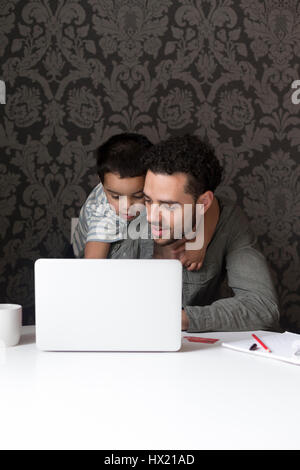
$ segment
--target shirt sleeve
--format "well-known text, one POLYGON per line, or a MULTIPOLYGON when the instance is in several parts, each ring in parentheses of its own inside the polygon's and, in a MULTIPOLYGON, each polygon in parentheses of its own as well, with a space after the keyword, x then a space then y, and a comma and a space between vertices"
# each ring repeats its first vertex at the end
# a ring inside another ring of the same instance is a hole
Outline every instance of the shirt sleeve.
POLYGON ((125 221, 121 220, 119 216, 110 208, 109 203, 107 203, 97 207, 92 213, 89 218, 88 225, 88 230, 87 235, 86 242, 97 241, 112 243, 126 238, 127 229, 127 225, 125 221))
POLYGON ((189 320, 188 332, 205 331, 221 331, 280 330, 279 321, 279 310, 277 297, 266 261, 264 257, 257 248, 257 240, 245 216, 241 212, 233 225, 227 244, 225 261, 229 288, 233 289, 234 297, 218 300, 207 306, 184 306, 189 320))

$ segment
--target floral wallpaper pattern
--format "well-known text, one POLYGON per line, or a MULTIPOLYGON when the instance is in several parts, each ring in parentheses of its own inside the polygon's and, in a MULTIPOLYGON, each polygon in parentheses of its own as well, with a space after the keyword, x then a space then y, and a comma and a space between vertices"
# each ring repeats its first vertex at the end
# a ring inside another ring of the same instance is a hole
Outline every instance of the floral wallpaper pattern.
POLYGON ((156 142, 173 134, 190 132, 210 141, 226 171, 220 191, 239 203, 244 209, 268 259, 280 298, 283 326, 294 331, 300 331, 300 131, 300 108, 291 101, 291 83, 300 77, 300 2, 292 0, 96 0, 0 0, 0 79, 5 80, 7 91, 6 104, 0 106, 0 252, 0 285, 1 301, 17 302, 23 305, 25 313, 24 323, 34 323, 33 261, 40 257, 61 257, 70 235, 70 218, 78 216, 81 205, 96 182, 94 149, 111 135, 128 130, 143 133, 156 142))

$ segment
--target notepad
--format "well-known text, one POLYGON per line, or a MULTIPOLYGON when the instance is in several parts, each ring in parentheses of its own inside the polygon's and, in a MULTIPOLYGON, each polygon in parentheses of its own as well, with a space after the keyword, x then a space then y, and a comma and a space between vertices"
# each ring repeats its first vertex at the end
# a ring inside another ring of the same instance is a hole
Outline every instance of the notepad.
POLYGON ((265 335, 261 334, 258 335, 259 337, 272 352, 271 353, 267 352, 258 344, 259 348, 254 351, 248 350, 255 341, 250 333, 248 339, 229 342, 223 342, 222 346, 238 351, 249 353, 249 354, 282 361, 297 365, 300 365, 300 335, 292 333, 287 332, 283 333, 277 333, 265 335))

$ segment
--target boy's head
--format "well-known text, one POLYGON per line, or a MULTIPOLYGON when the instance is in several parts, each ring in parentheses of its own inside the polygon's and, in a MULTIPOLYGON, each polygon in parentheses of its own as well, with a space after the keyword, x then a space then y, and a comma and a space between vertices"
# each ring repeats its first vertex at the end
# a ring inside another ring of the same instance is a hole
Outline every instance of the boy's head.
POLYGON ((152 146, 151 142, 144 136, 140 134, 130 133, 123 133, 112 137, 99 147, 97 154, 97 170, 109 204, 115 209, 116 213, 126 220, 130 220, 135 217, 128 215, 129 208, 134 204, 144 204, 144 197, 143 192, 146 169, 141 159, 144 152, 152 146), (127 200, 127 205, 118 204, 122 201, 121 196, 126 196, 127 200))

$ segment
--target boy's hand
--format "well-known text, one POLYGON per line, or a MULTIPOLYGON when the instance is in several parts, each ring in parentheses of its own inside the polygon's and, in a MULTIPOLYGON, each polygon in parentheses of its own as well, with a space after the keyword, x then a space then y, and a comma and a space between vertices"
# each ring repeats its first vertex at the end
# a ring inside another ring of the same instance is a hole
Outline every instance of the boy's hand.
POLYGON ((179 260, 181 261, 182 265, 186 267, 188 271, 197 271, 201 269, 205 256, 206 252, 206 248, 203 247, 201 250, 193 251, 185 251, 181 254, 179 256, 179 260))
POLYGON ((179 243, 173 248, 172 252, 176 258, 180 260, 183 266, 187 268, 188 271, 197 271, 201 269, 205 257, 206 251, 206 246, 203 246, 201 250, 185 250, 185 241, 180 240, 181 243, 179 243))

